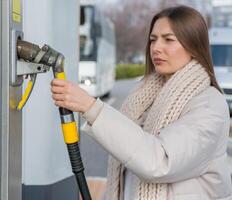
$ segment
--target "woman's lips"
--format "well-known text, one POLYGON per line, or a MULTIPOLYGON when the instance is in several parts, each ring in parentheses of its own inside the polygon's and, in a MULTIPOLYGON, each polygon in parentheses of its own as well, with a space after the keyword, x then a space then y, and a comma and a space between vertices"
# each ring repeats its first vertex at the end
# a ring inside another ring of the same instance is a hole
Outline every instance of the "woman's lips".
POLYGON ((166 60, 158 59, 153 59, 154 64, 156 65, 160 65, 164 63, 165 61, 166 60))

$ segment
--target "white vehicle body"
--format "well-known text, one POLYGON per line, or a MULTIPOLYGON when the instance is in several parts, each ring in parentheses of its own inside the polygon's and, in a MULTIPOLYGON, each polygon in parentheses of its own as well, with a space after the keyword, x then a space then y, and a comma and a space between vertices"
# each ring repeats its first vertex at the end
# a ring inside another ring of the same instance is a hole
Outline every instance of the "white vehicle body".
POLYGON ((218 81, 219 85, 223 90, 225 94, 230 110, 230 113, 232 113, 232 36, 232 28, 226 28, 222 27, 224 28, 213 28, 209 30, 209 36, 212 53, 212 57, 217 81, 218 81))
POLYGON ((115 42, 114 27, 112 23, 102 14, 93 1, 81 1, 81 11, 80 40, 80 52, 79 75, 79 80, 80 86, 88 92, 91 96, 97 97, 109 94, 114 85, 115 79, 115 68, 116 64, 115 51, 115 42))

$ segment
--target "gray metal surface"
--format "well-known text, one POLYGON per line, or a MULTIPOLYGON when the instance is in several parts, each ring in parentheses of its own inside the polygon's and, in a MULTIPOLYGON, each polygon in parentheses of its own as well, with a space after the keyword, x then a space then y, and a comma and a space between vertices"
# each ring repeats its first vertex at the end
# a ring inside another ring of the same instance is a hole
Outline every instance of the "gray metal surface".
POLYGON ((17 76, 17 48, 16 46, 18 38, 23 38, 23 34, 22 31, 19 31, 13 28, 14 29, 10 30, 10 66, 11 66, 9 71, 10 73, 10 84, 13 86, 20 86, 23 82, 23 77, 21 76, 17 76))
POLYGON ((27 62, 17 61, 17 74, 20 75, 35 74, 42 73, 46 73, 49 69, 51 67, 41 64, 29 63, 27 62))
POLYGON ((69 123, 75 121, 74 116, 75 115, 71 114, 69 115, 61 115, 61 120, 62 124, 65 123, 69 123))
POLYGON ((0 157, 1 175, 0 173, 1 179, 1 200, 21 200, 21 176, 22 170, 21 166, 22 154, 22 140, 21 136, 22 132, 22 117, 21 112, 16 111, 16 105, 18 101, 21 97, 21 87, 10 87, 9 82, 10 82, 9 77, 10 65, 11 63, 9 58, 10 56, 10 37, 11 29, 14 28, 18 30, 22 30, 22 25, 10 22, 11 18, 12 11, 10 11, 11 5, 11 1, 3 0, 1 3, 1 44, 1 89, 1 127, 0 137, 1 141, 0 145, 1 153, 0 157))
POLYGON ((23 200, 77 200, 78 198, 78 193, 76 180, 74 176, 72 176, 56 183, 48 185, 25 185, 23 184, 22 190, 22 194, 23 200))

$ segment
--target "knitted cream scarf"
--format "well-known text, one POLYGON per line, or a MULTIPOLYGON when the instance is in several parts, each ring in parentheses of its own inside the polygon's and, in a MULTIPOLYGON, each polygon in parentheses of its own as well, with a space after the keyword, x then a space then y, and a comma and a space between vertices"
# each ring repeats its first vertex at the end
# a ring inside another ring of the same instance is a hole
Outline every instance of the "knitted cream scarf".
MULTIPOLYGON (((138 122, 143 113, 150 107, 148 114, 144 122, 143 130, 153 135, 157 135, 161 129, 178 119, 183 108, 190 99, 206 89, 210 84, 210 80, 209 76, 205 70, 196 60, 192 60, 185 66, 172 75, 170 79, 165 84, 163 76, 156 73, 150 75, 145 79, 139 83, 137 87, 131 92, 121 107, 121 112, 136 123, 140 125, 138 122)), ((123 168, 122 164, 111 156, 110 155, 108 163, 106 200, 120 200, 120 173, 123 168)), ((163 184, 147 183, 140 180, 135 187, 136 189, 135 200, 167 200, 167 184, 163 184)))

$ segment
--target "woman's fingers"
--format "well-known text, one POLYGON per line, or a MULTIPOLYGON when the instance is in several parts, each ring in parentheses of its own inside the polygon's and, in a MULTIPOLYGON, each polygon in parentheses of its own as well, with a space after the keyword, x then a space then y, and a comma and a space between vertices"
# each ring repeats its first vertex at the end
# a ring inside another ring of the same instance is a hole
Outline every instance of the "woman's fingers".
POLYGON ((52 99, 56 102, 55 103, 56 106, 66 108, 73 111, 78 112, 84 112, 89 106, 93 99, 90 99, 89 95, 84 90, 80 88, 78 84, 63 80, 55 79, 51 82, 52 99))
POLYGON ((68 100, 68 96, 63 94, 54 94, 53 92, 52 97, 55 101, 65 101, 66 100, 67 101, 68 100))
POLYGON ((64 107, 64 105, 63 101, 57 101, 59 100, 55 101, 55 105, 59 107, 64 107))
POLYGON ((52 86, 58 86, 65 87, 69 82, 65 80, 57 79, 53 79, 51 83, 52 86))
POLYGON ((79 112, 79 109, 75 109, 77 108, 74 106, 77 106, 73 103, 62 101, 57 100, 56 102, 55 100, 55 105, 59 107, 65 108, 73 111, 79 112))
POLYGON ((59 94, 61 94, 65 92, 65 88, 64 87, 56 86, 52 86, 51 89, 52 93, 59 94))

